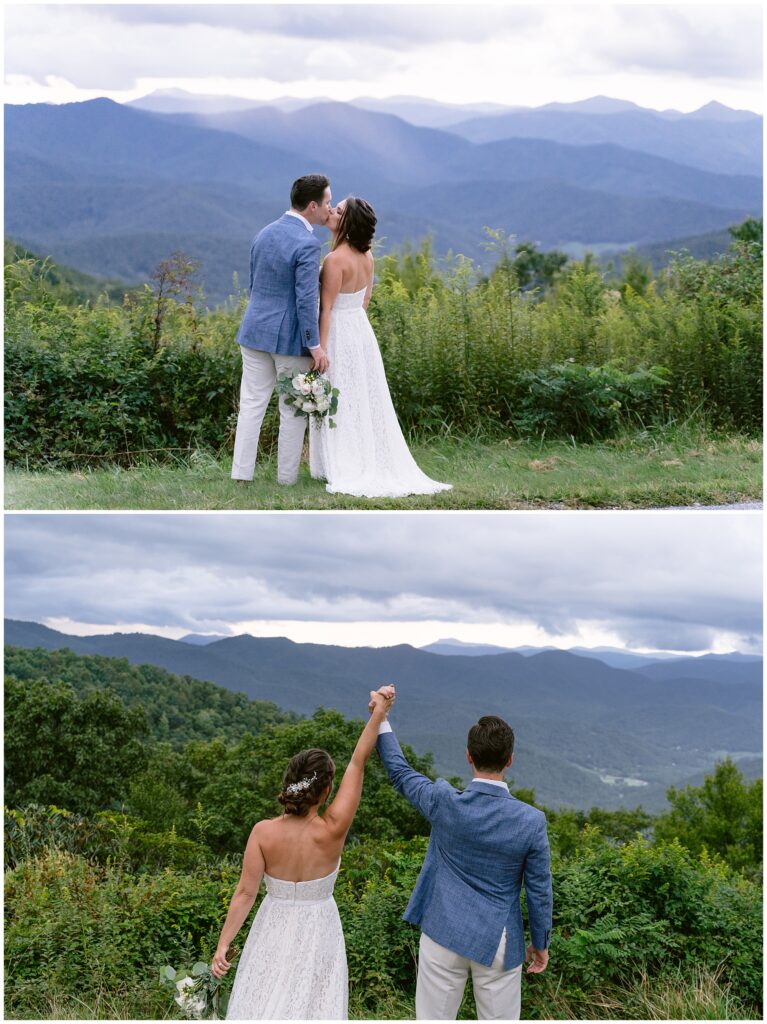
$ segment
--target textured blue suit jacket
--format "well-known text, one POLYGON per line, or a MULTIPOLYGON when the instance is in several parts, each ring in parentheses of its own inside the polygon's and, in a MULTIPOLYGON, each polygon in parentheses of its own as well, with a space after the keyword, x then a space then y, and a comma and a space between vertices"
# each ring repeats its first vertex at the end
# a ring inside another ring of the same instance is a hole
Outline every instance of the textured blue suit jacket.
POLYGON ((403 918, 419 927, 435 942, 465 957, 488 966, 492 964, 505 927, 507 934, 504 967, 508 971, 524 962, 526 947, 519 892, 524 881, 532 945, 542 950, 549 947, 552 923, 552 892, 549 847, 545 816, 541 811, 518 800, 499 787, 476 779, 461 793, 441 778, 433 782, 409 766, 392 731, 380 734, 376 746, 394 787, 431 823, 431 834, 423 866, 403 918))
POLYGON ((297 217, 286 214, 262 229, 252 243, 250 262, 250 296, 236 340, 242 346, 283 355, 306 356, 309 348, 319 346, 319 329, 318 325, 320 242, 297 217))

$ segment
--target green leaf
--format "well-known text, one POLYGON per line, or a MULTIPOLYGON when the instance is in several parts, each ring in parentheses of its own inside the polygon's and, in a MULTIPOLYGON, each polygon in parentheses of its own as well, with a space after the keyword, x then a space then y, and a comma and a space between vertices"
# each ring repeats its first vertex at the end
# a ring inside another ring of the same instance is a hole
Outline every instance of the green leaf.
POLYGON ((195 977, 198 977, 206 973, 209 969, 209 964, 202 962, 196 962, 192 968, 191 974, 195 977))

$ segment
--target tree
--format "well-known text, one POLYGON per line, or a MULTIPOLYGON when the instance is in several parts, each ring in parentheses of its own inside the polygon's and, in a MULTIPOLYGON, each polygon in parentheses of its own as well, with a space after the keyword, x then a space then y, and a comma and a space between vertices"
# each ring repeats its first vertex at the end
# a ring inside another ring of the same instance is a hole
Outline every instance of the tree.
POLYGON ((731 236, 738 241, 757 242, 761 246, 763 242, 763 218, 756 219, 748 217, 739 225, 728 229, 731 236))
POLYGON ((163 324, 169 300, 182 295, 190 313, 193 313, 193 296, 196 286, 195 279, 200 269, 200 262, 180 251, 176 251, 168 258, 160 261, 151 274, 151 278, 155 283, 152 347, 155 352, 161 342, 163 324))
POLYGON ((631 249, 622 257, 621 266, 622 281, 620 287, 621 293, 625 296, 628 290, 639 296, 647 295, 653 276, 652 264, 641 259, 635 249, 631 249))
POLYGON ((761 870, 762 856, 762 780, 746 781, 737 766, 729 757, 716 764, 713 775, 707 775, 701 787, 688 786, 681 790, 671 787, 666 794, 672 809, 655 820, 655 838, 670 841, 676 838, 693 853, 699 854, 704 849, 718 854, 735 869, 761 870))
POLYGON ((131 776, 142 770, 146 758, 142 741, 147 731, 146 719, 142 708, 127 708, 117 696, 104 690, 94 690, 80 700, 71 686, 61 682, 50 682, 44 678, 28 681, 7 677, 5 687, 5 800, 11 807, 30 802, 52 804, 85 814, 107 807, 125 794, 131 776))
POLYGON ((529 241, 523 241, 516 245, 513 264, 520 290, 525 292, 537 290, 544 291, 552 286, 568 260, 568 256, 564 253, 556 250, 542 252, 538 250, 536 243, 529 241))
MULTIPOLYGON (((318 708, 311 718, 292 724, 266 727, 258 736, 246 735, 235 746, 227 748, 220 740, 189 744, 183 754, 204 782, 197 791, 195 798, 209 815, 207 842, 218 852, 240 853, 254 823, 261 819, 278 815, 282 811, 276 799, 287 763, 292 756, 303 749, 318 747, 329 751, 336 764, 335 791, 338 786, 363 726, 361 721, 345 719, 339 711, 318 708)), ((405 838, 428 834, 428 824, 390 785, 384 767, 374 752, 366 768, 362 800, 350 832, 352 842, 364 836, 379 838, 405 838)), ((431 759, 417 755, 405 745, 405 755, 416 770, 431 775, 431 759)))

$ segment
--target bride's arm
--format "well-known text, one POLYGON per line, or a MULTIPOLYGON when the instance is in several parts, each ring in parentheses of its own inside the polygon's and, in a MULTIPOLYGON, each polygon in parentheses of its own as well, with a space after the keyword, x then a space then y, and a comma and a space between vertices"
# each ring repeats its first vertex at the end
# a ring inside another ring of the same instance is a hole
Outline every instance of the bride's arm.
POLYGON ((232 898, 226 920, 222 929, 212 964, 212 972, 220 979, 229 969, 230 965, 225 958, 226 952, 245 921, 252 908, 259 890, 265 867, 264 859, 259 845, 256 825, 251 832, 244 855, 241 876, 232 898))
POLYGON ((327 352, 327 341, 329 333, 333 305, 342 285, 343 272, 338 259, 333 253, 328 253, 323 263, 320 280, 321 287, 320 298, 320 318, 319 322, 320 336, 320 344, 323 350, 327 352))
POLYGON ((379 693, 371 693, 372 714, 361 734, 341 782, 337 795, 323 815, 323 821, 330 830, 334 838, 344 838, 350 827, 359 804, 362 791, 365 766, 373 749, 375 748, 380 724, 384 721, 395 697, 388 698, 379 693))

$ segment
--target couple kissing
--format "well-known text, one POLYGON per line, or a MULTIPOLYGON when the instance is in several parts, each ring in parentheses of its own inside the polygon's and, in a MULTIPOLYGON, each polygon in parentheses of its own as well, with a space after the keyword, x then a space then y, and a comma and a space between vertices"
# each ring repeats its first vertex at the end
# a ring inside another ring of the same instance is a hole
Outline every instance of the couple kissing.
MULTIPOLYGON (((417 466, 405 442, 393 405, 378 344, 366 312, 373 288, 374 262, 371 249, 377 218, 371 206, 363 199, 350 196, 333 207, 329 180, 323 175, 305 175, 292 183, 290 207, 281 218, 263 228, 253 241, 250 256, 250 294, 237 337, 243 359, 240 399, 231 476, 244 483, 253 479, 260 433, 267 406, 278 380, 314 371, 326 375, 339 394, 335 430, 323 426, 310 431, 309 454, 311 477, 325 481, 327 491, 362 497, 401 497, 412 494, 432 494, 452 487, 430 479, 417 466), (314 228, 327 227, 332 235, 331 249, 320 267, 321 245, 314 228)), ((307 419, 280 394, 277 481, 287 486, 297 483, 307 419)))
POLYGON ((479 1019, 520 1019, 523 963, 528 962, 527 973, 540 973, 547 967, 552 921, 552 893, 548 836, 544 813, 512 797, 502 776, 513 759, 514 733, 507 723, 495 716, 483 716, 468 732, 467 757, 474 778, 462 793, 440 777, 435 783, 409 766, 387 718, 396 694, 392 685, 370 693, 369 716, 334 799, 329 803, 336 768, 330 754, 317 748, 299 752, 288 763, 279 797, 284 814, 255 824, 246 847, 241 877, 233 896, 212 963, 213 973, 220 978, 231 968, 225 954, 253 906, 263 878, 267 890, 246 940, 230 997, 227 1019, 347 1019, 348 979, 343 931, 333 895, 344 843, 360 801, 366 763, 375 746, 393 785, 432 826, 427 853, 403 918, 421 928, 416 991, 416 1019, 456 1019, 467 979, 471 975, 479 1019), (527 945, 519 898, 524 884, 531 941, 527 945))

